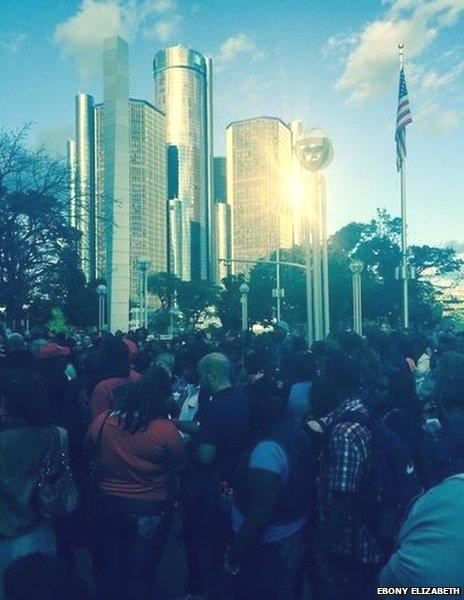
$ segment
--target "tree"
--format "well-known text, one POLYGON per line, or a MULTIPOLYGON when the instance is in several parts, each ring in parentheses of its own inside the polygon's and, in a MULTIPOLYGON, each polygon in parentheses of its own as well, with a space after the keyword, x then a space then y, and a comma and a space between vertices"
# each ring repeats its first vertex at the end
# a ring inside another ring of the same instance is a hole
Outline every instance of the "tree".
MULTIPOLYGON (((331 325, 345 327, 352 325, 352 276, 349 266, 353 259, 361 259, 365 265, 362 276, 363 317, 369 321, 387 321, 394 326, 401 326, 402 302, 402 291, 400 283, 395 277, 395 271, 401 261, 401 219, 391 216, 384 210, 378 210, 375 218, 366 223, 351 222, 331 236, 328 242, 330 305, 331 325)), ((440 321, 443 309, 439 293, 428 278, 428 273, 444 274, 456 271, 462 264, 452 248, 438 248, 427 246, 412 246, 410 250, 409 264, 416 267, 418 278, 410 282, 411 324, 432 327, 440 321)), ((275 315, 275 300, 272 296, 272 289, 276 287, 276 269, 274 264, 259 261, 249 272, 249 312, 251 321, 268 324, 275 315)), ((306 286, 304 270, 281 265, 281 287, 285 289, 285 296, 282 301, 282 318, 293 324, 306 323, 306 286)), ((234 314, 236 322, 239 309, 238 278, 227 280, 218 310, 221 315, 234 314)), ((281 249, 281 260, 305 264, 304 249, 295 247, 291 250, 281 249)), ((270 260, 276 260, 273 254, 270 260)))
POLYGON ((193 328, 197 325, 199 319, 205 315, 207 308, 217 306, 219 290, 217 286, 206 281, 202 280, 183 281, 179 280, 177 283, 176 295, 179 308, 185 316, 187 325, 193 328))
POLYGON ((65 248, 74 247, 79 234, 67 223, 67 183, 66 170, 61 161, 48 156, 42 150, 32 151, 25 147, 27 127, 14 134, 0 131, 0 303, 6 307, 7 320, 13 323, 22 317, 24 305, 35 306, 44 302, 55 302, 59 287, 57 276, 58 267, 65 248))
POLYGON ((166 311, 170 309, 174 296, 178 289, 180 280, 175 275, 165 272, 159 272, 155 273, 150 273, 148 276, 147 288, 149 293, 159 298, 162 309, 166 311))
POLYGON ((450 247, 441 248, 425 246, 411 246, 410 250, 411 262, 414 266, 416 270, 416 275, 420 278, 427 270, 435 272, 433 274, 443 275, 459 271, 463 265, 463 261, 457 257, 455 250, 450 247))
POLYGON ((241 298, 240 286, 246 281, 244 274, 230 275, 222 280, 218 296, 216 308, 218 317, 219 317, 224 328, 227 329, 237 330, 241 328, 241 306, 240 302, 241 298))
MULTIPOLYGON (((349 270, 349 262, 354 258, 362 260, 365 266, 362 276, 364 318, 373 321, 386 318, 393 326, 401 325, 401 308, 402 304, 401 285, 395 278, 395 270, 401 262, 401 219, 391 216, 384 210, 378 210, 376 217, 367 223, 350 223, 334 234, 329 241, 329 266, 331 311, 332 319, 335 324, 345 325, 351 322, 352 309, 351 294, 351 274, 349 270)), ((452 248, 438 248, 427 246, 412 246, 410 250, 409 264, 416 268, 418 278, 410 282, 411 322, 417 325, 433 326, 441 319, 442 308, 438 293, 426 276, 426 271, 433 267, 434 273, 445 274, 460 269, 461 263, 452 248)))

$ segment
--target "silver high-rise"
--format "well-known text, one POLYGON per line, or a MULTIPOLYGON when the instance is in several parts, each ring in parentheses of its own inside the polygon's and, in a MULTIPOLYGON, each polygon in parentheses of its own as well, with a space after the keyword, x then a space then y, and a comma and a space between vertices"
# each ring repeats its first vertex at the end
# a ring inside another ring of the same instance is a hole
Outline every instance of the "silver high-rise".
MULTIPOLYGON (((88 182, 92 191, 92 256, 94 273, 105 280, 108 288, 108 326, 112 331, 129 329, 129 305, 140 302, 140 263, 147 262, 151 271, 167 271, 167 155, 164 126, 164 114, 145 100, 129 99, 129 67, 128 44, 117 36, 105 40, 103 49, 104 77, 104 102, 94 106, 93 97, 79 94, 76 100, 76 141, 68 140, 69 188, 70 192, 69 217, 72 225, 85 232, 82 222, 82 200, 87 198, 88 182)), ((82 253, 89 245, 81 244, 79 250, 82 263, 86 255, 82 253)))
POLYGON ((220 281, 232 273, 232 264, 229 262, 232 258, 232 213, 231 206, 227 201, 227 180, 226 157, 214 157, 214 193, 215 225, 215 237, 217 272, 217 279, 220 281))
POLYGON ((95 205, 94 146, 95 148, 93 115, 94 99, 90 94, 78 93, 75 98, 75 130, 76 136, 75 140, 69 140, 67 147, 69 171, 70 219, 71 225, 80 231, 81 237, 79 241, 78 250, 80 265, 88 281, 94 281, 96 269, 95 258, 95 205))
POLYGON ((181 46, 176 46, 161 50, 155 56, 153 64, 155 95, 155 104, 165 115, 165 139, 167 146, 177 148, 177 198, 170 197, 171 207, 176 216, 171 219, 171 228, 175 223, 178 230, 170 232, 171 252, 179 252, 179 238, 182 233, 182 257, 174 256, 170 262, 172 271, 184 280, 195 278, 214 279, 216 273, 214 245, 213 180, 211 81, 212 66, 211 59, 206 58, 197 51, 181 46), (182 209, 177 205, 176 200, 182 203, 182 209))

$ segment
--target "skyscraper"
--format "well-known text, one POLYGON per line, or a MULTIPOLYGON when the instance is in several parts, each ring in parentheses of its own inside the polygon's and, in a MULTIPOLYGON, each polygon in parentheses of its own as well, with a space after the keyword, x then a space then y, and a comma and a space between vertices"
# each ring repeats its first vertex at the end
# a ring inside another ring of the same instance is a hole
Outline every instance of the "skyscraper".
POLYGON ((186 281, 192 278, 214 279, 215 269, 214 260, 214 233, 212 209, 213 182, 211 82, 211 59, 205 58, 198 52, 182 46, 176 46, 161 50, 155 56, 153 64, 155 93, 155 104, 165 115, 165 140, 167 145, 177 149, 177 185, 178 196, 170 199, 171 210, 175 213, 176 217, 170 220, 170 239, 177 240, 176 244, 170 243, 171 251, 178 253, 181 238, 182 257, 174 257, 170 263, 174 273, 186 281), (177 230, 171 231, 175 223, 177 230))
POLYGON ((129 242, 130 238, 130 201, 129 160, 130 156, 129 137, 129 76, 128 45, 120 36, 104 39, 103 59, 104 99, 103 121, 105 186, 104 191, 106 254, 106 279, 108 287, 108 312, 110 329, 127 331, 129 322, 130 270, 129 242))
POLYGON ((214 157, 214 198, 215 220, 215 238, 217 273, 217 277, 219 281, 226 277, 232 273, 232 265, 223 261, 232 259, 232 213, 230 204, 227 201, 227 182, 226 161, 225 157, 214 157))
MULTIPOLYGON (((292 137, 290 129, 278 118, 262 117, 231 123, 227 129, 227 198, 233 212, 233 227, 232 242, 234 259, 255 260, 267 258, 278 248, 290 248, 292 244, 292 212, 289 189, 292 159, 292 137)), ((249 267, 238 265, 233 270, 248 271, 249 267)))
POLYGON ((139 260, 148 258, 150 271, 167 271, 167 159, 163 113, 144 100, 129 99, 128 64, 128 44, 117 35, 104 41, 104 102, 95 106, 91 96, 80 94, 76 97, 76 141, 70 139, 67 146, 70 196, 69 216, 71 224, 85 233, 81 218, 83 201, 88 197, 87 190, 92 189, 92 242, 79 248, 82 263, 88 254, 97 277, 106 279, 108 291, 108 325, 111 330, 128 330, 130 301, 140 302, 139 260))
POLYGON ((67 142, 67 154, 68 176, 69 203, 68 212, 69 221, 71 226, 78 229, 76 204, 77 200, 76 193, 76 167, 77 169, 76 160, 76 141, 70 138, 67 142))
MULTIPOLYGON (((149 258, 151 271, 167 271, 167 247, 166 234, 167 230, 166 151, 164 140, 164 115, 152 105, 144 100, 129 99, 129 144, 130 150, 129 173, 129 195, 130 215, 129 222, 130 298, 133 303, 139 301, 139 274, 138 259, 149 258)), ((104 195, 105 183, 105 163, 104 104, 99 104, 95 108, 96 162, 97 231, 98 274, 104 276, 107 269, 106 264, 107 243, 105 230, 108 219, 105 213, 104 195)))
POLYGON ((94 281, 96 268, 95 259, 95 189, 94 166, 94 132, 93 111, 94 99, 90 94, 78 93, 75 98, 75 126, 76 140, 69 140, 67 149, 70 178, 70 218, 72 226, 81 232, 78 250, 80 261, 80 265, 88 281, 94 281))

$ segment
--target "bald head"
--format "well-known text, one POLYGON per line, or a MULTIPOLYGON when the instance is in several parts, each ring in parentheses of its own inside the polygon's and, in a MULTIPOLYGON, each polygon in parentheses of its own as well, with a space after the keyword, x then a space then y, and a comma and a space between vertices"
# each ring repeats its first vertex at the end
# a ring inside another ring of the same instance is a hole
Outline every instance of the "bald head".
POLYGON ((201 383, 202 386, 212 393, 215 393, 230 386, 230 363, 228 358, 224 355, 220 353, 210 353, 201 360, 198 366, 198 371, 201 383))

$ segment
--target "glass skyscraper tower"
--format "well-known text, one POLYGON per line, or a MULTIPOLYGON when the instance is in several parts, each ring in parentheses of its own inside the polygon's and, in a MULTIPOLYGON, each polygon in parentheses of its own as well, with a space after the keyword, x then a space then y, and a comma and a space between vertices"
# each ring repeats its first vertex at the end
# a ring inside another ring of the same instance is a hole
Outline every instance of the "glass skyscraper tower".
MULTIPOLYGON (((255 260, 267 258, 278 248, 292 248, 292 208, 290 196, 290 181, 292 161, 292 135, 290 129, 280 119, 271 117, 261 117, 231 123, 227 129, 227 201, 231 204, 233 227, 232 253, 234 259, 255 260)), ((234 271, 246 271, 250 269, 239 264, 234 271)))
MULTIPOLYGON (((164 115, 147 101, 136 99, 129 99, 129 146, 130 150, 129 171, 129 182, 130 216, 129 220, 130 300, 135 304, 139 299, 139 271, 138 260, 143 257, 150 260, 150 271, 157 272, 166 271, 167 264, 166 163, 166 150, 164 140, 164 115)), ((107 270, 107 242, 106 229, 108 225, 104 196, 106 171, 105 164, 104 104, 99 104, 95 106, 96 174, 97 244, 97 274, 103 278, 107 270)))
POLYGON ((169 178, 176 181, 176 193, 170 193, 170 268, 173 273, 185 280, 200 278, 214 280, 216 271, 214 242, 213 189, 212 120, 211 96, 212 92, 212 66, 211 59, 203 57, 200 53, 182 46, 176 46, 161 50, 155 56, 153 66, 154 72, 155 104, 165 115, 165 145, 178 151, 171 153, 170 168, 169 178), (171 173, 173 169, 177 170, 176 176, 171 173))
POLYGON ((83 268, 92 265, 94 276, 105 279, 108 289, 108 325, 111 331, 128 331, 130 303, 139 303, 141 297, 139 263, 147 258, 150 271, 167 271, 167 158, 163 113, 144 100, 129 99, 129 75, 128 44, 118 36, 104 40, 104 102, 95 106, 92 96, 78 94, 76 98, 76 140, 68 140, 68 149, 70 202, 69 210, 70 221, 82 234, 79 252, 83 268))

